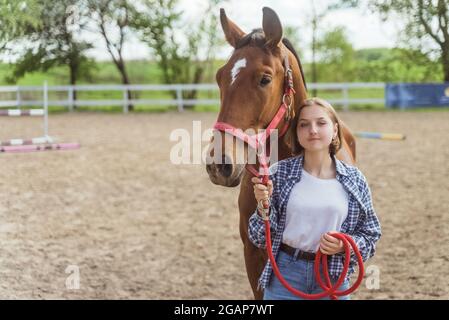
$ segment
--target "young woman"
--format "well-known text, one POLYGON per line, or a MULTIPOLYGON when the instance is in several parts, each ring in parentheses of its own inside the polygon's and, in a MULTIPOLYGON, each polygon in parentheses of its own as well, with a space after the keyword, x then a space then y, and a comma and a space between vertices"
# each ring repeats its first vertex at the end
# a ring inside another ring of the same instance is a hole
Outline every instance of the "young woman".
MULTIPOLYGON (((316 281, 313 268, 315 253, 320 249, 322 253, 330 256, 328 261, 331 280, 334 284, 343 270, 344 247, 342 241, 329 234, 333 232, 340 232, 350 235, 356 243, 364 261, 374 255, 376 243, 381 235, 380 224, 373 207, 370 190, 365 177, 357 168, 336 159, 335 155, 341 146, 340 121, 333 107, 327 102, 317 97, 304 102, 294 120, 293 124, 297 133, 292 135, 292 146, 295 157, 282 160, 270 167, 270 180, 267 186, 262 185, 260 179, 253 177, 255 198, 259 202, 266 202, 270 197, 270 210, 269 215, 272 237, 272 250, 281 273, 288 282, 295 288, 309 294, 319 293, 323 291, 316 281)), ((264 299, 301 299, 285 288, 274 275, 270 262, 268 261, 259 280, 259 288, 264 289, 264 299)), ((257 247, 266 248, 264 223, 258 210, 249 219, 249 238, 257 247)), ((339 290, 349 289, 349 275, 354 272, 356 260, 352 253, 348 276, 339 290)), ((348 295, 338 299, 349 299, 348 295)))

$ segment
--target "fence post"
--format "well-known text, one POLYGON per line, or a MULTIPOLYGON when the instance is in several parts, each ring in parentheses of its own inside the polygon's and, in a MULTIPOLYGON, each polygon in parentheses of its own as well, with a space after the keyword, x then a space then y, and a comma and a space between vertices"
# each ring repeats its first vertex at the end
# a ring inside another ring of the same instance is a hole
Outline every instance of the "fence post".
POLYGON ((344 111, 348 111, 349 107, 349 97, 347 83, 343 84, 343 89, 342 87, 343 93, 343 109, 344 111))
POLYGON ((48 85, 46 79, 44 82, 44 89, 43 101, 44 117, 44 135, 47 139, 48 137, 48 85))
POLYGON ((176 91, 178 107, 178 111, 181 112, 183 111, 183 104, 182 89, 181 87, 177 87, 176 91))
POLYGON ((125 84, 123 87, 123 112, 124 114, 128 113, 129 109, 128 102, 128 96, 127 87, 125 84))
POLYGON ((74 104, 74 86, 70 85, 68 91, 69 112, 73 112, 74 104))
POLYGON ((18 109, 21 109, 21 101, 20 86, 17 86, 16 89, 16 104, 18 109))

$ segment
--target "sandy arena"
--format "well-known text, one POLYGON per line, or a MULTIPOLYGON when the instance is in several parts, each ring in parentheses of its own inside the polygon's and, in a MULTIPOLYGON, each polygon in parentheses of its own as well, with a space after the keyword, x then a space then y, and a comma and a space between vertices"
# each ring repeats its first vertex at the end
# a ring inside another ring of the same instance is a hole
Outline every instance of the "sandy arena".
MULTIPOLYGON (((173 165, 170 161, 170 150, 177 142, 169 140, 170 132, 182 127, 192 133, 192 121, 201 120, 202 131, 209 128, 216 118, 216 113, 169 112, 157 114, 127 114, 79 113, 50 115, 50 134, 64 142, 81 142, 81 150, 0 155, 0 299, 251 299, 252 295, 246 275, 238 229, 237 188, 226 188, 213 185, 209 180, 203 165, 173 165), (79 268, 80 289, 70 287, 74 269, 79 268)), ((352 299, 449 299, 449 278, 445 274, 449 261, 449 112, 349 112, 340 114, 353 131, 376 131, 405 133, 406 141, 389 141, 358 139, 358 165, 365 174, 372 189, 374 204, 384 231, 375 255, 366 266, 380 270, 380 286, 378 290, 368 289, 365 282, 352 299)), ((0 141, 9 138, 28 138, 39 135, 40 120, 29 118, 14 119, 2 117, 0 121, 0 141)))

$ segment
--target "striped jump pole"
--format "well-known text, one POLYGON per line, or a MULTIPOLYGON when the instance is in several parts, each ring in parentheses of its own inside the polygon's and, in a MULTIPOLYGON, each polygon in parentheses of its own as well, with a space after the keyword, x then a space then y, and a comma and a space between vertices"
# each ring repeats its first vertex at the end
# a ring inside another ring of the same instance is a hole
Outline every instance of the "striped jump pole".
POLYGON ((390 133, 370 132, 356 132, 353 134, 357 137, 371 139, 390 140, 405 140, 406 138, 407 137, 403 134, 395 133, 390 133))
POLYGON ((9 109, 5 110, 0 110, 0 116, 8 116, 12 117, 21 116, 45 116, 45 112, 44 109, 32 109, 26 110, 12 109, 9 109))
POLYGON ((2 141, 0 141, 0 146, 12 146, 29 145, 42 144, 51 143, 54 141, 49 137, 36 137, 38 138, 26 139, 13 139, 2 141))
POLYGON ((54 143, 56 144, 34 145, 9 146, 4 146, 0 147, 0 153, 17 153, 32 152, 45 151, 68 150, 72 150, 81 148, 79 143, 54 143))

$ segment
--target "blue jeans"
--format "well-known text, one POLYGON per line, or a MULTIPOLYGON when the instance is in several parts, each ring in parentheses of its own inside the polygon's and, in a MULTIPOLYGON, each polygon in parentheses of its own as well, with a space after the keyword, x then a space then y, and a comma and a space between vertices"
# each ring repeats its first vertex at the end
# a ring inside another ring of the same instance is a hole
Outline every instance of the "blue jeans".
MULTIPOLYGON (((309 261, 295 258, 280 250, 276 260, 279 269, 282 275, 292 287, 308 294, 315 294, 320 293, 323 291, 316 280, 314 272, 314 261, 309 261)), ((286 289, 273 272, 268 285, 264 291, 264 300, 304 300, 286 289)), ((343 291, 349 289, 349 281, 345 280, 338 290, 343 291)), ((350 300, 350 295, 337 297, 340 300, 350 300)), ((338 280, 332 277, 331 281, 333 284, 338 280)), ((321 299, 324 300, 328 300, 331 299, 327 296, 321 299)), ((322 273, 321 267, 320 269, 321 275, 322 273)), ((325 278, 322 276, 323 282, 325 278)))

